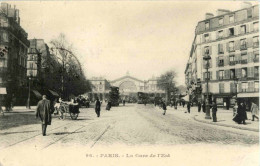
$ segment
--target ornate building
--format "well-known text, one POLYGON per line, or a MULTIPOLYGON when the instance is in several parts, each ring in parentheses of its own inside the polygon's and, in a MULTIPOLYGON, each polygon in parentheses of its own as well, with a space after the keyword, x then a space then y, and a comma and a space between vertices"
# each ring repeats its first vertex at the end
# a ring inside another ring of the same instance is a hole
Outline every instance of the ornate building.
POLYGON ((119 87, 120 95, 123 98, 127 98, 130 96, 136 96, 137 92, 141 92, 148 93, 152 96, 164 96, 165 94, 164 90, 163 90, 157 86, 157 80, 158 78, 153 77, 153 78, 146 80, 141 80, 131 76, 130 76, 128 72, 125 76, 119 78, 112 81, 109 81, 104 78, 100 77, 99 78, 95 77, 89 80, 92 84, 93 85, 92 92, 88 94, 91 100, 95 100, 95 97, 99 97, 102 101, 108 98, 108 94, 110 90, 110 86, 115 86, 119 87))
POLYGON ((259 97, 259 5, 252 6, 249 2, 243 2, 240 10, 234 11, 219 9, 216 16, 210 13, 206 13, 206 18, 198 23, 195 31, 195 35, 185 72, 186 80, 186 84, 190 91, 191 98, 196 96, 204 100, 206 93, 206 82, 209 81, 209 89, 210 100, 216 100, 218 105, 228 108, 233 105, 236 98, 240 101, 245 102, 250 108, 251 101, 258 103, 259 97), (209 65, 202 58, 206 56, 210 56, 209 65), (208 67, 209 73, 205 72, 208 67), (198 90, 202 87, 202 91, 198 90))

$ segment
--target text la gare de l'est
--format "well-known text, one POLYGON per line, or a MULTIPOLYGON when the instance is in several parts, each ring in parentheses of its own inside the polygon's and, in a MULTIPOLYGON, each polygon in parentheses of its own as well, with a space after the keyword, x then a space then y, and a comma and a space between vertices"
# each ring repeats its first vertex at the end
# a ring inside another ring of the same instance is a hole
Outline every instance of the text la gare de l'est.
POLYGON ((99 157, 106 158, 115 158, 119 157, 132 158, 154 158, 152 157, 157 158, 155 157, 160 158, 166 158, 170 157, 170 154, 123 154, 125 155, 119 154, 100 154, 99 157))

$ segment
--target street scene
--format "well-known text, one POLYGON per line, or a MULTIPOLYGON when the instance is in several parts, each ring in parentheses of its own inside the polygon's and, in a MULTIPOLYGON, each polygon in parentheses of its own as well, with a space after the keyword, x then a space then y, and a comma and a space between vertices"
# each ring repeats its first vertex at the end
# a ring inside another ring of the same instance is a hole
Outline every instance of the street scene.
POLYGON ((138 2, 120 1, 111 2, 107 1, 48 1, 16 2, 2 1, 0 5, 0 166, 97 165, 195 165, 253 166, 259 164, 259 8, 258 1, 221 2, 177 1, 142 1, 138 2))

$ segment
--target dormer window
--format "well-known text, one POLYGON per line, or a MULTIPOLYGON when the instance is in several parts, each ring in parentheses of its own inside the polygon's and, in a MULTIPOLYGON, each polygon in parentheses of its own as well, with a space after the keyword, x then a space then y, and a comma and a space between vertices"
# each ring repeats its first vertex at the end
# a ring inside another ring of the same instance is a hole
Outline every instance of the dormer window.
POLYGON ((205 22, 205 29, 208 30, 209 28, 209 21, 205 22))
POLYGON ((219 18, 219 25, 223 25, 223 18, 219 18))
POLYGON ((234 23, 234 15, 230 15, 229 17, 229 21, 230 23, 234 23))

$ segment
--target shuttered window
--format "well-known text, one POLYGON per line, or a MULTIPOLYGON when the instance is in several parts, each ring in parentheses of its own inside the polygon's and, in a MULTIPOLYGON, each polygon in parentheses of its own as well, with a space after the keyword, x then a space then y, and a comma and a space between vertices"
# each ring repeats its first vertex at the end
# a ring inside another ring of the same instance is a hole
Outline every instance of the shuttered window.
POLYGON ((236 69, 235 70, 236 78, 241 78, 242 74, 242 69, 240 68, 236 69))
POLYGON ((230 51, 234 51, 234 41, 230 41, 232 42, 229 42, 228 47, 229 52, 230 51))
POLYGON ((248 82, 248 92, 254 92, 254 83, 255 82, 252 81, 248 82))
POLYGON ((259 82, 254 82, 254 88, 255 92, 258 92, 259 90, 259 82))
POLYGON ((224 83, 219 83, 219 93, 224 93, 224 83))
POLYGON ((255 36, 254 38, 253 36, 253 47, 255 48, 259 47, 259 36, 255 36))
POLYGON ((230 79, 230 70, 225 70, 224 73, 224 79, 230 79))
POLYGON ((219 54, 223 54, 224 52, 223 44, 218 44, 218 52, 219 54))
POLYGON ((242 85, 242 92, 247 92, 248 90, 248 83, 247 82, 243 82, 242 85))
POLYGON ((243 50, 247 49, 247 46, 246 39, 241 39, 240 42, 240 49, 243 50))
POLYGON ((219 72, 219 80, 223 80, 224 78, 224 72, 225 71, 221 70, 219 72))
POLYGON ((248 67, 247 69, 248 73, 248 77, 253 78, 254 78, 254 67, 248 67))
POLYGON ((254 22, 253 25, 253 31, 256 32, 259 30, 259 23, 258 22, 254 22))
POLYGON ((254 77, 260 78, 259 77, 259 66, 255 66, 254 69, 254 77))

